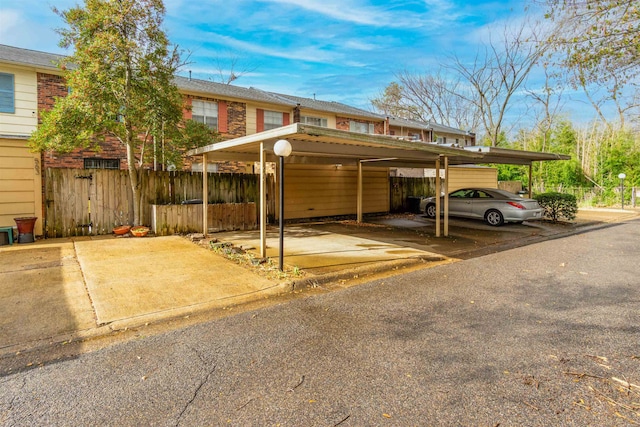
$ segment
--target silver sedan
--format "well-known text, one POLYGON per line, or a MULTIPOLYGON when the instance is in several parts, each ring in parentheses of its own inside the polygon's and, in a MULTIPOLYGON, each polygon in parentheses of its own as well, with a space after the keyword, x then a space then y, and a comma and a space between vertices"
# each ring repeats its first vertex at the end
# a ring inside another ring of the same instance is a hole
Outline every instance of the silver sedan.
MULTIPOLYGON (((482 219, 492 226, 499 226, 506 222, 520 223, 524 221, 537 220, 542 219, 544 211, 536 200, 522 197, 504 190, 484 188, 467 188, 454 191, 449 194, 449 215, 452 216, 476 219, 482 219)), ((421 199, 420 210, 426 213, 427 217, 434 218, 436 214, 435 197, 421 199)), ((443 197, 441 197, 441 214, 443 211, 443 197)))

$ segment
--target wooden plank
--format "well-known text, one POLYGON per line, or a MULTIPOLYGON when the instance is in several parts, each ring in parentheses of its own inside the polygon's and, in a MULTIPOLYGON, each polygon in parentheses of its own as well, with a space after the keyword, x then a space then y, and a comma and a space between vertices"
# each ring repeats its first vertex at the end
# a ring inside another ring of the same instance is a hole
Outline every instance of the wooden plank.
POLYGON ((28 155, 21 157, 4 157, 4 153, 0 152, 1 157, 0 158, 0 168, 5 169, 24 169, 33 170, 34 155, 28 155))
POLYGON ((5 204, 15 203, 28 202, 35 203, 35 195, 33 191, 30 192, 26 191, 4 191, 1 195, 0 201, 0 205, 5 204))

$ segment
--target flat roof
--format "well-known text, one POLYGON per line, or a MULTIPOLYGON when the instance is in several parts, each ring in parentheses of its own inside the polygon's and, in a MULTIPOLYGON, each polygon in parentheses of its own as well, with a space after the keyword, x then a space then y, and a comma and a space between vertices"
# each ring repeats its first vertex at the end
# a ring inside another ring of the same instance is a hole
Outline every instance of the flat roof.
POLYGON ((483 157, 482 153, 475 153, 463 149, 419 142, 399 140, 393 137, 384 135, 357 133, 298 123, 209 145, 191 150, 187 154, 193 156, 207 154, 210 160, 259 161, 260 143, 264 144, 267 160, 276 162, 277 158, 273 152, 273 146, 277 140, 286 139, 292 144, 292 154, 285 160, 289 163, 301 163, 318 164, 370 162, 386 167, 432 167, 437 159, 446 156, 460 163, 473 163, 483 157))
POLYGON ((260 145, 264 144, 266 159, 272 163, 278 160, 272 150, 276 140, 285 139, 291 143, 293 153, 286 159, 287 163, 326 164, 368 162, 379 166, 388 167, 433 168, 437 159, 447 156, 450 165, 479 164, 495 163, 529 165, 534 161, 561 160, 568 160, 570 156, 548 153, 514 150, 495 147, 474 146, 462 148, 430 143, 400 140, 386 135, 358 133, 297 123, 262 132, 215 143, 188 151, 188 155, 194 156, 207 154, 209 161, 239 161, 256 162, 260 161, 260 145))
POLYGON ((535 161, 569 160, 571 156, 553 153, 507 149, 499 147, 481 146, 471 146, 464 149, 471 152, 479 153, 483 155, 483 163, 509 164, 528 165, 535 161))

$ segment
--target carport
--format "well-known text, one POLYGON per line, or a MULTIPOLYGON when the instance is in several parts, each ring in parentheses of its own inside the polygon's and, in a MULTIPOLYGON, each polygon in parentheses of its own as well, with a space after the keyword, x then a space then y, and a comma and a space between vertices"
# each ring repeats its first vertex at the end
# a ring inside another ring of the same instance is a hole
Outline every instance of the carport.
POLYGON ((529 166, 528 177, 528 197, 532 198, 532 162, 541 161, 570 160, 570 156, 552 153, 525 151, 486 146, 473 146, 464 148, 468 151, 482 154, 482 161, 477 163, 500 164, 509 164, 529 166))
MULTIPOLYGON (((488 153, 482 151, 483 147, 472 147, 465 149, 442 145, 400 140, 386 135, 363 134, 297 123, 290 125, 205 146, 188 151, 189 156, 202 156, 205 171, 208 161, 232 161, 255 162, 260 163, 260 257, 266 257, 266 227, 267 221, 266 198, 266 162, 277 162, 278 158, 274 153, 274 144, 281 139, 289 141, 292 147, 292 154, 285 159, 285 164, 334 165, 349 165, 357 167, 356 211, 357 221, 362 223, 363 209, 363 168, 368 165, 379 167, 436 168, 436 176, 440 175, 439 169, 444 168, 444 235, 448 236, 448 167, 454 164, 505 163, 528 164, 535 160, 558 160, 563 156, 553 155, 551 159, 545 157, 546 153, 535 153, 541 156, 528 158, 522 153, 532 153, 513 150, 492 150, 488 153), (491 159, 484 157, 488 154, 492 154, 491 159)), ((207 174, 203 172, 203 210, 207 213, 207 174)), ((442 228, 440 217, 436 216, 435 236, 440 237, 442 228)), ((207 216, 205 213, 203 226, 204 234, 208 232, 207 216)), ((441 193, 440 180, 436 179, 436 194, 441 193)), ((436 203, 441 203, 438 197, 436 203)))

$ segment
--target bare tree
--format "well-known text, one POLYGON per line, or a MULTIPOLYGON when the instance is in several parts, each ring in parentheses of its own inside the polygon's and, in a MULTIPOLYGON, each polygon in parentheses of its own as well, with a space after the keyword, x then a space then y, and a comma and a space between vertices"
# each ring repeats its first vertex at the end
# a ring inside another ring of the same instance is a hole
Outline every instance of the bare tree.
POLYGON ((400 83, 394 82, 390 83, 378 97, 371 100, 374 107, 379 111, 392 116, 424 122, 433 122, 465 130, 475 130, 481 123, 478 109, 461 95, 465 89, 459 80, 447 78, 441 71, 431 74, 419 75, 405 71, 396 75, 400 83))
POLYGON ((412 74, 406 71, 397 75, 404 88, 404 97, 417 107, 419 118, 423 121, 430 121, 465 130, 475 130, 481 123, 478 107, 468 101, 470 94, 462 83, 459 78, 445 76, 441 70, 433 74, 419 75, 412 74))
POLYGON ((541 135, 541 147, 535 147, 542 151, 546 151, 553 126, 557 120, 562 102, 562 96, 563 87, 559 84, 553 84, 555 74, 550 71, 548 62, 543 65, 545 79, 542 87, 536 90, 526 89, 529 97, 533 100, 535 104, 533 108, 537 109, 535 130, 541 135))
POLYGON ((219 56, 215 58, 216 69, 218 76, 217 81, 224 84, 230 84, 243 76, 255 71, 258 67, 257 65, 251 63, 241 64, 239 56, 232 52, 230 52, 223 58, 219 56))
MULTIPOLYGON (((611 73, 602 76, 602 85, 598 84, 589 84, 589 80, 587 76, 588 71, 582 65, 577 65, 571 70, 572 72, 574 85, 582 89, 600 119, 608 128, 613 129, 615 125, 604 115, 603 106, 608 105, 613 105, 617 114, 617 122, 620 130, 625 128, 626 117, 636 117, 640 108, 640 93, 636 84, 632 83, 625 84, 624 78, 616 73, 611 73)), ((601 72, 607 73, 606 69, 601 72)))
POLYGON ((491 39, 476 55, 473 61, 466 61, 455 55, 451 58, 453 63, 447 67, 459 75, 473 89, 471 95, 463 95, 468 102, 474 105, 480 112, 485 133, 493 146, 497 146, 499 142, 499 137, 504 130, 505 116, 512 104, 512 98, 525 82, 531 70, 544 53, 544 45, 536 43, 538 28, 529 26, 526 21, 514 30, 505 27, 498 42, 491 39))

